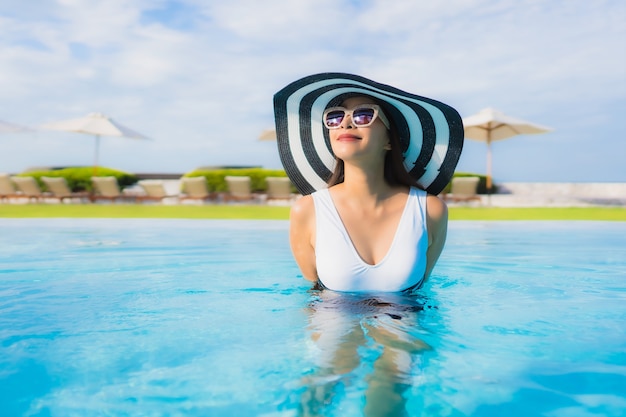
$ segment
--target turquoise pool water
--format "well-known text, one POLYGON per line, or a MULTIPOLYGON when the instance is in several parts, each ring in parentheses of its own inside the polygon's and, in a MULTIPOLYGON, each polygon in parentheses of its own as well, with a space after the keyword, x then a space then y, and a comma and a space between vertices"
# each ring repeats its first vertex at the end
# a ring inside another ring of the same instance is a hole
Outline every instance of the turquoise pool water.
POLYGON ((445 251, 426 287, 410 297, 340 295, 312 290, 300 276, 287 245, 287 222, 260 221, 98 220, 0 220, 0 416, 290 416, 303 415, 354 416, 396 413, 414 416, 624 416, 626 408, 626 223, 592 222, 451 222, 445 251))

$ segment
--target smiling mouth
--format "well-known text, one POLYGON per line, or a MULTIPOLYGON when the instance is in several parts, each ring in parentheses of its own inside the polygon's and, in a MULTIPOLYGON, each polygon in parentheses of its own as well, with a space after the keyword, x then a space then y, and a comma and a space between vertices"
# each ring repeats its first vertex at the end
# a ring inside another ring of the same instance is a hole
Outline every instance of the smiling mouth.
POLYGON ((339 141, 354 141, 361 140, 361 138, 357 136, 350 134, 342 134, 336 139, 339 141))

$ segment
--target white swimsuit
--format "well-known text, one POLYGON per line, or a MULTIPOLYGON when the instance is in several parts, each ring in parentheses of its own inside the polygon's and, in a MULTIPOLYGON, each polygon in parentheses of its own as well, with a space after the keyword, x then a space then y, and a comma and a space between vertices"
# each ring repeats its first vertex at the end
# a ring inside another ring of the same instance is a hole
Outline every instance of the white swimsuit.
POLYGON ((392 243, 388 252, 378 264, 370 265, 360 257, 349 236, 327 188, 312 193, 315 207, 316 225, 316 240, 315 247, 317 272, 320 283, 326 288, 337 291, 356 292, 368 291, 393 292, 403 291, 420 285, 424 278, 428 245, 428 238, 426 216, 426 192, 412 187, 392 243))

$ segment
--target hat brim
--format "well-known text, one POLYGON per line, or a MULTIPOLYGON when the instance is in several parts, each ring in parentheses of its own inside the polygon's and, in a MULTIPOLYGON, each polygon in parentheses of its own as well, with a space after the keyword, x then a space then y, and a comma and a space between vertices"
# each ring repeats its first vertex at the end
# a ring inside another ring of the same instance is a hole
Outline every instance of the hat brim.
POLYGON ((402 124, 408 135, 408 142, 403 154, 405 168, 418 184, 431 194, 439 194, 451 180, 462 150, 464 137, 462 119, 456 110, 441 102, 409 93, 387 85, 381 84, 360 76, 342 73, 322 73, 305 77, 290 84, 274 95, 274 105, 277 141, 280 158, 287 174, 298 190, 304 195, 325 188, 334 168, 335 158, 332 152, 327 131, 322 122, 323 111, 339 96, 361 94, 376 98, 392 108, 404 119, 402 124))

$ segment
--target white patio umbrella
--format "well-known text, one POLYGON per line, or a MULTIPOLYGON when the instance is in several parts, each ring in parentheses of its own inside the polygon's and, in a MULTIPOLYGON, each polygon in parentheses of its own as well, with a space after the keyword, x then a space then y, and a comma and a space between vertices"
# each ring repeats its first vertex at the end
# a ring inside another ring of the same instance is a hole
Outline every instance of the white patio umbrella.
POLYGON ((94 177, 97 173, 100 136, 106 136, 125 137, 135 139, 148 139, 147 137, 129 128, 122 125, 111 118, 101 113, 90 113, 84 117, 80 118, 48 123, 40 126, 43 129, 63 131, 95 135, 94 177))
POLYGON ((258 138, 258 140, 263 141, 275 141, 277 140, 276 133, 275 129, 266 129, 261 132, 261 133, 258 138))
POLYGON ((486 142, 487 146, 487 190, 490 191, 492 184, 491 174, 492 168, 492 161, 491 142, 498 140, 503 140, 517 135, 528 134, 536 134, 545 133, 551 131, 552 129, 523 120, 511 117, 503 113, 492 108, 485 108, 476 114, 463 119, 465 137, 471 139, 486 142))

